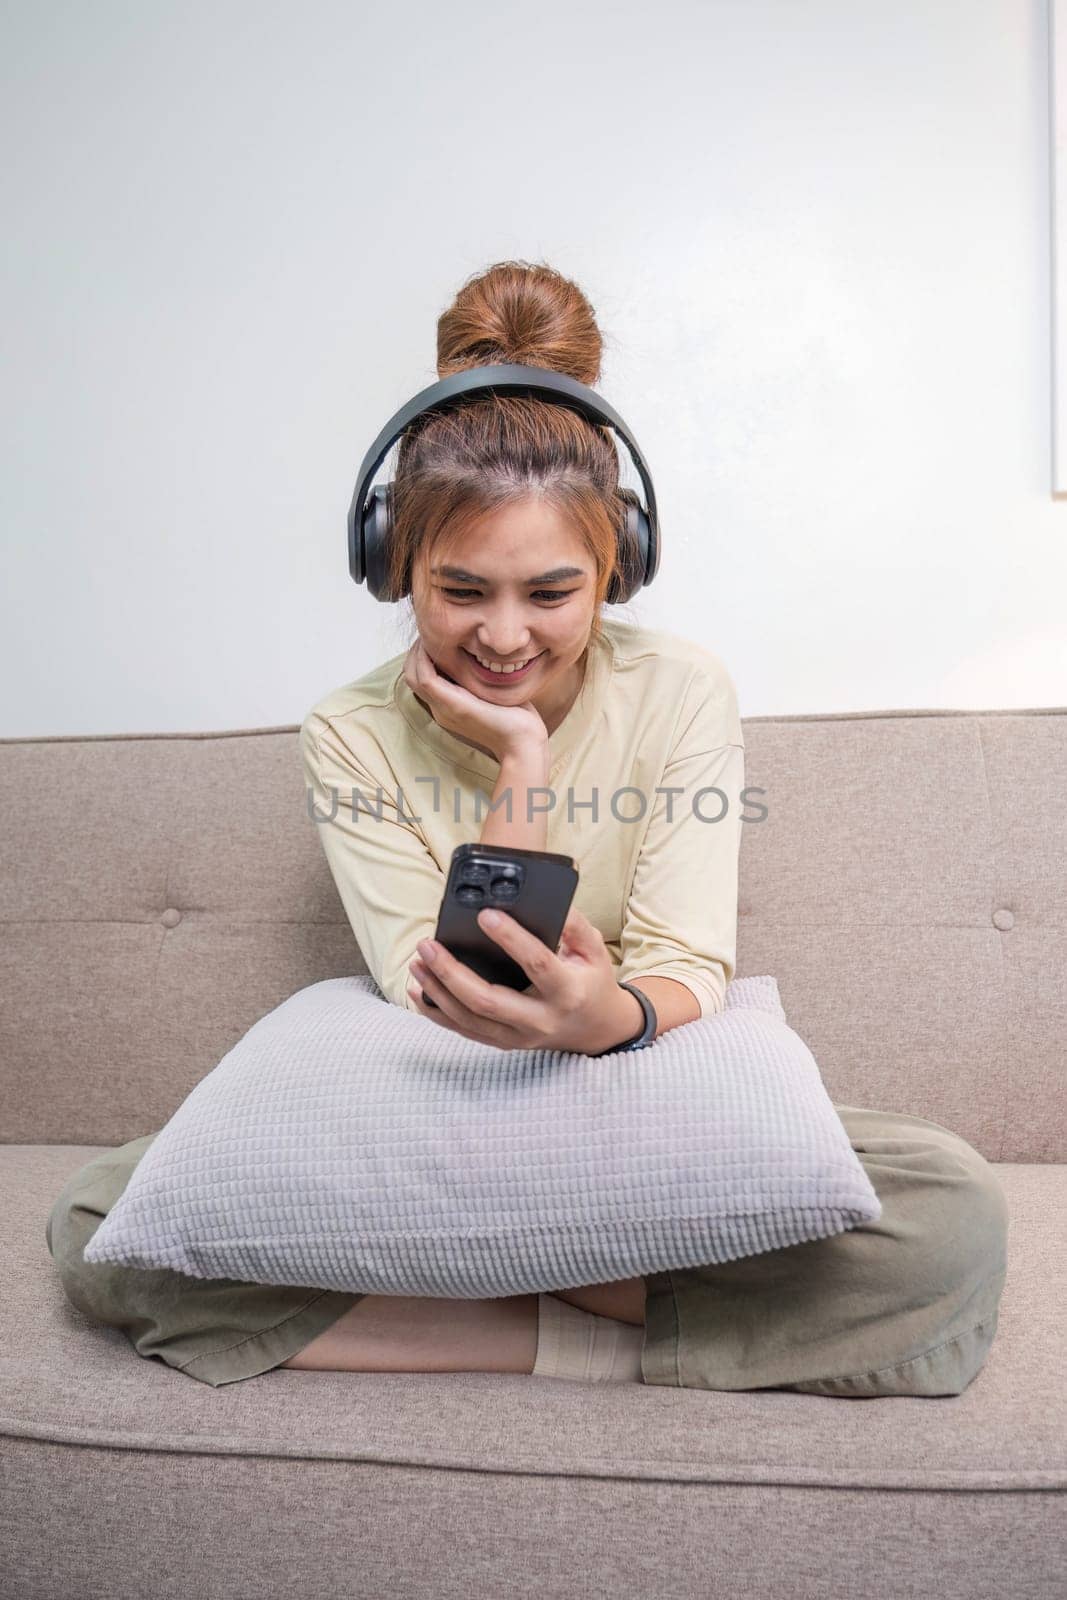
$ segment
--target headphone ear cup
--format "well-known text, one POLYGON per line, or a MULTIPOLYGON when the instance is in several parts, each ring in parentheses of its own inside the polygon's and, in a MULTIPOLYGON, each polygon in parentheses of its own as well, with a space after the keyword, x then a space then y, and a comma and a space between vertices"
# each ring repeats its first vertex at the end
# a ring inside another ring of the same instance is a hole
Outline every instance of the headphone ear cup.
POLYGON ((392 526, 392 484, 374 486, 367 502, 362 520, 362 542, 364 579, 371 594, 376 600, 389 601, 394 597, 389 593, 388 559, 392 526))
POLYGON ((621 488, 617 492, 625 510, 617 539, 617 565, 605 598, 608 604, 627 604, 648 579, 650 536, 648 517, 635 491, 621 488))

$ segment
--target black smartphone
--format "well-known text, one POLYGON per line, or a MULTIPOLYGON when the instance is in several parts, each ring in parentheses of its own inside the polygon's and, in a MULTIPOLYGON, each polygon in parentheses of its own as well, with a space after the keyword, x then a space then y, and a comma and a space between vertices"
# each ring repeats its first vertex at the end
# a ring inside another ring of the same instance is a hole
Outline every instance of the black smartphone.
MULTIPOLYGON (((434 936, 452 955, 488 981, 525 991, 532 984, 527 974, 477 923, 478 912, 487 907, 505 911, 556 953, 580 875, 572 859, 565 854, 465 842, 454 849, 434 936)), ((435 1003, 425 996, 428 1006, 435 1003)))

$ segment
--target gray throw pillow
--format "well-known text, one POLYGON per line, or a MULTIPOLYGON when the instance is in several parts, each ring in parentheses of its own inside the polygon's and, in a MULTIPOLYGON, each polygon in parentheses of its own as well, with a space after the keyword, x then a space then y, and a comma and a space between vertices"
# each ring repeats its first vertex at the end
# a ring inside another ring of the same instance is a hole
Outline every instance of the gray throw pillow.
POLYGON ((836 1234, 880 1217, 881 1205, 803 1041, 788 1025, 771 975, 733 979, 721 1014, 675 1027, 642 1051, 597 1058, 565 1051, 510 1051, 473 1042, 389 1002, 368 975, 323 980, 297 992, 257 1022, 197 1085, 151 1144, 84 1253, 86 1261, 176 1270, 189 1276, 317 1287, 361 1293, 490 1298, 598 1283, 727 1260, 836 1234))

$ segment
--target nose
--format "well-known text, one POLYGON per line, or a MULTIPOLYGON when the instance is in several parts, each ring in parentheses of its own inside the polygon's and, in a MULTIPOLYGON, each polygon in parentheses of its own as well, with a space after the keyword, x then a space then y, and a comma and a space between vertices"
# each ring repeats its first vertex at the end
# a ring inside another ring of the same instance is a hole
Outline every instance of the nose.
POLYGON ((494 613, 491 619, 484 619, 476 630, 480 653, 503 660, 518 658, 529 645, 530 641, 529 631, 517 610, 504 609, 494 613))

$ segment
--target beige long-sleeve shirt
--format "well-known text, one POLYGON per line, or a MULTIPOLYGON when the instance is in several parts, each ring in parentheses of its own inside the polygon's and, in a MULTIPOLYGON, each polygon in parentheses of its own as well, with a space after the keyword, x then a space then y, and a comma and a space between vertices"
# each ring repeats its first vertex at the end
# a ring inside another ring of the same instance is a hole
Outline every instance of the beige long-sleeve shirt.
MULTIPOLYGON (((585 681, 576 700, 549 740, 550 760, 546 849, 572 857, 580 875, 573 902, 600 930, 619 979, 658 975, 676 980, 694 992, 704 1017, 720 1012, 735 965, 744 745, 734 686, 721 660, 705 648, 673 635, 605 616, 602 636, 591 635, 585 681)), ((452 852, 459 843, 478 842, 499 774, 499 762, 441 727, 404 680, 402 653, 325 696, 305 717, 300 734, 301 756, 317 827, 336 886, 367 968, 389 1001, 409 1009, 409 965, 420 939, 433 937, 452 852)))

